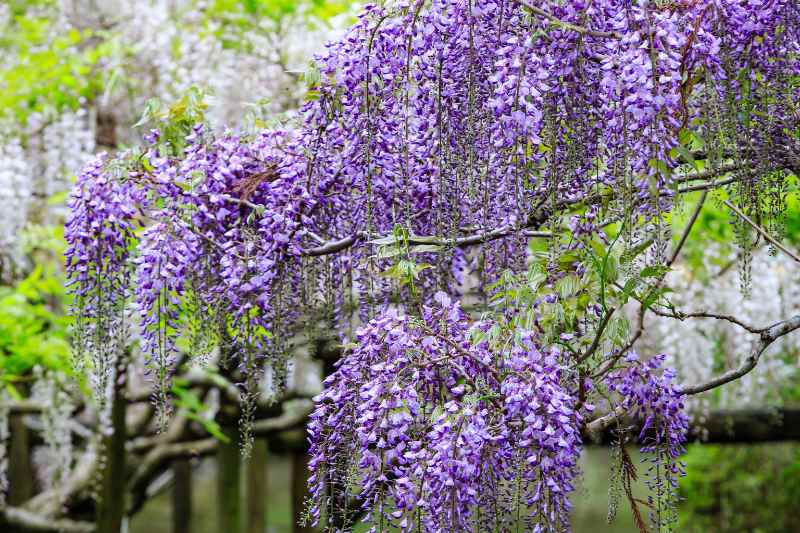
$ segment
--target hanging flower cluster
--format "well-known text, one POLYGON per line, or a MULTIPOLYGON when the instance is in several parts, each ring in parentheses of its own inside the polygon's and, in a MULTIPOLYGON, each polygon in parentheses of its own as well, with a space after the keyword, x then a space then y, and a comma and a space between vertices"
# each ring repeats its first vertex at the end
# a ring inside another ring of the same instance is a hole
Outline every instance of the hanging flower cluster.
POLYGON ((72 292, 75 298, 74 311, 77 317, 74 333, 75 361, 80 369, 88 360, 90 364, 92 389, 99 406, 106 406, 107 390, 114 379, 115 366, 124 349, 127 338, 125 319, 125 305, 130 293, 131 274, 130 247, 134 241, 140 207, 146 205, 143 191, 130 179, 120 179, 113 168, 105 168, 105 155, 101 154, 87 166, 79 176, 68 203, 70 210, 65 227, 65 238, 68 244, 65 254, 67 274, 72 284, 72 292))
POLYGON ((0 231, 0 279, 6 280, 11 277, 11 266, 20 262, 14 246, 18 235, 24 226, 27 213, 27 204, 26 199, 30 192, 27 178, 30 172, 30 164, 26 161, 24 151, 19 141, 4 142, 0 148, 0 209, 4 214, 4 222, 0 231))
MULTIPOLYGON (((745 146, 741 141, 763 129, 762 117, 794 122, 788 104, 797 98, 783 78, 798 70, 798 9, 789 2, 765 2, 758 7, 737 7, 739 2, 628 2, 549 2, 535 9, 520 0, 468 2, 441 0, 431 2, 400 2, 387 7, 367 6, 358 24, 317 61, 322 74, 321 97, 306 107, 307 145, 313 155, 309 171, 310 193, 320 200, 328 234, 348 235, 360 230, 386 235, 398 223, 417 235, 438 235, 458 239, 467 228, 480 231, 538 225, 554 211, 603 193, 603 187, 614 187, 613 214, 638 224, 669 208, 678 165, 688 130, 715 144, 715 149, 739 152, 744 160, 776 159, 763 143, 745 146), (750 113, 741 138, 722 137, 741 118, 740 105, 746 99, 748 106, 766 106, 762 113, 750 113), (775 89, 782 95, 759 100, 754 94, 775 89)), ((474 257, 469 267, 491 278, 506 267, 519 267, 526 239, 512 237, 487 244, 481 261, 474 257)), ((461 267, 461 254, 452 255, 461 267)))
MULTIPOLYGON (((179 336, 198 330, 191 325, 206 318, 231 378, 242 384, 243 419, 247 421, 260 380, 268 375, 279 391, 286 377, 285 341, 298 319, 325 315, 345 338, 358 323, 366 324, 323 392, 311 426, 314 518, 342 530, 363 510, 372 524, 421 531, 519 529, 538 531, 565 531, 585 412, 594 399, 587 370, 601 358, 599 382, 646 422, 642 437, 656 456, 656 508, 669 497, 686 428, 681 395, 659 358, 614 369, 624 351, 604 349, 603 328, 621 330, 601 294, 588 286, 614 283, 607 262, 588 264, 589 243, 607 240, 602 227, 622 222, 627 244, 650 249, 651 277, 663 263, 667 231, 663 216, 679 193, 725 185, 745 210, 756 211, 786 178, 783 167, 795 159, 797 85, 800 9, 790 1, 751 2, 746 9, 737 1, 650 2, 569 0, 562 2, 422 0, 366 7, 357 24, 317 59, 320 81, 295 130, 267 130, 253 137, 229 132, 215 137, 199 125, 182 138, 163 139, 152 131, 149 150, 131 159, 125 176, 97 161, 79 178, 68 226, 68 264, 88 332, 117 331, 105 326, 120 309, 107 310, 94 294, 107 283, 115 303, 128 296, 128 263, 137 263, 136 299, 144 349, 154 367, 157 395, 163 403, 179 336), (450 298, 460 296, 473 281, 484 295, 504 271, 524 272, 533 237, 548 237, 549 264, 539 281, 550 292, 521 311, 509 300, 498 300, 494 318, 472 325, 450 298), (489 332, 515 322, 501 319, 516 312, 531 324, 506 331, 505 343, 489 342, 489 332), (138 208, 147 229, 137 244, 131 225, 138 208), (579 322, 565 320, 567 304, 590 310, 579 322), (540 334, 547 323, 558 325, 555 340, 540 334), (436 306, 422 307, 439 290, 436 306), (593 268, 601 274, 584 284, 593 268)), ((658 527, 670 522, 655 512, 658 527)))
MULTIPOLYGON (((420 320, 389 311, 359 330, 357 346, 346 355, 320 395, 310 424, 313 515, 317 521, 324 512, 330 525, 345 529, 352 513, 365 510, 370 524, 399 527, 403 531, 481 531, 518 526, 535 531, 555 531, 567 528, 569 502, 581 447, 580 427, 582 419, 566 387, 559 359, 537 346, 535 337, 527 333, 519 344, 506 353, 490 350, 487 341, 471 344, 467 316, 442 292, 433 307, 425 307, 420 320)), ((488 328, 491 324, 477 323, 476 331, 488 328)))
POLYGON ((86 168, 79 178, 69 206, 72 210, 67 225, 67 265, 77 303, 79 347, 91 355, 98 391, 104 391, 112 359, 103 350, 116 345, 105 342, 122 330, 125 299, 132 299, 138 311, 141 345, 154 385, 154 396, 163 425, 169 415, 168 396, 170 376, 178 362, 177 340, 183 336, 205 336, 191 339, 193 345, 220 346, 223 367, 229 367, 232 379, 243 383, 242 398, 245 411, 254 405, 266 360, 274 383, 280 388, 288 372, 282 346, 289 326, 299 311, 284 304, 300 298, 300 221, 304 208, 300 165, 288 164, 278 151, 297 141, 289 133, 269 132, 247 140, 230 133, 214 138, 199 124, 181 140, 185 145, 178 159, 170 142, 161 142, 158 130, 147 135, 151 145, 145 153, 104 164, 101 158, 86 168), (139 224, 147 227, 139 234, 134 231, 139 224))
POLYGON ((675 373, 672 369, 661 369, 667 356, 661 354, 642 362, 634 351, 625 357, 626 366, 622 369, 612 372, 604 378, 609 391, 618 394, 621 402, 620 406, 632 416, 643 421, 638 439, 643 445, 641 451, 650 455, 649 479, 646 484, 652 493, 649 497, 651 522, 658 531, 675 525, 677 518, 676 513, 678 478, 684 474, 684 467, 678 458, 683 454, 689 427, 689 418, 684 409, 684 398, 674 381, 675 373))
POLYGON ((142 351, 151 359, 146 362, 148 368, 157 373, 153 378, 154 392, 158 406, 163 410, 158 414, 162 428, 169 414, 167 398, 169 374, 174 367, 177 354, 176 339, 180 332, 181 298, 187 297, 187 282, 194 266, 199 260, 198 254, 202 249, 199 237, 187 230, 181 221, 172 219, 169 224, 161 222, 149 227, 142 236, 140 254, 136 259, 138 266, 136 274, 137 283, 135 291, 140 313, 142 351))

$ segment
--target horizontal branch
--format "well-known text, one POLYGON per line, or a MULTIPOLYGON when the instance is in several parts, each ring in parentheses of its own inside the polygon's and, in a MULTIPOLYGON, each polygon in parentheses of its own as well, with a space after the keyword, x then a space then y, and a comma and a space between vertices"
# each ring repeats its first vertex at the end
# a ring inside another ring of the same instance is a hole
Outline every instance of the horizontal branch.
POLYGON ((250 208, 258 213, 263 213, 266 208, 264 205, 254 203, 244 199, 235 197, 225 194, 219 194, 218 197, 226 201, 250 208))
POLYGON ((351 236, 336 240, 332 240, 314 248, 311 248, 303 251, 302 255, 315 257, 333 254, 344 250, 354 245, 359 240, 367 238, 366 232, 358 232, 351 236))
MULTIPOLYGON (((754 443, 792 441, 800 442, 800 408, 754 408, 729 410, 725 409, 712 410, 701 422, 693 421, 690 427, 689 440, 707 443, 727 444, 736 443, 747 444, 754 443)), ((616 440, 616 428, 614 423, 591 435, 594 443, 610 444, 616 440)), ((620 422, 621 427, 628 429, 631 436, 635 438, 641 432, 642 421, 623 418, 620 422)))
POLYGON ((618 420, 619 420, 625 416, 627 410, 622 406, 618 406, 612 411, 586 424, 584 432, 585 434, 590 440, 597 441, 601 440, 601 434, 605 431, 618 420))
MULTIPOLYGON (((420 245, 431 245, 459 247, 466 247, 489 242, 513 235, 520 235, 535 238, 552 238, 552 232, 533 231, 531 228, 542 224, 542 217, 535 217, 527 224, 523 226, 506 225, 487 231, 477 231, 469 235, 455 238, 410 236, 406 242, 409 246, 420 245)), ((351 236, 328 241, 319 246, 304 250, 301 255, 314 257, 328 255, 340 252, 354 245, 359 241, 367 239, 368 233, 361 231, 351 236)))
POLYGON ((800 314, 790 319, 779 323, 762 331, 759 340, 756 345, 738 367, 702 383, 689 386, 684 386, 679 389, 683 394, 690 395, 701 393, 713 389, 742 377, 754 369, 757 364, 763 352, 774 342, 779 338, 800 328, 800 314))
POLYGON ((521 5, 532 12, 549 20, 556 25, 568 30, 573 31, 582 35, 587 35, 600 38, 621 38, 620 34, 613 32, 592 30, 588 28, 565 21, 559 18, 543 9, 533 5, 524 0, 517 0, 521 5))
MULTIPOLYGON (((753 169, 746 164, 739 164, 729 163, 721 166, 715 169, 676 176, 674 182, 680 184, 697 181, 704 181, 701 183, 694 183, 682 186, 677 189, 677 193, 685 193, 697 191, 704 191, 713 189, 734 183, 742 179, 742 174, 729 176, 723 179, 717 180, 721 176, 735 172, 748 172, 752 173, 753 169)), ((781 170, 786 170, 783 165, 776 168, 764 170, 761 172, 773 172, 781 170)))
MULTIPOLYGON (((426 244, 444 246, 465 247, 492 241, 517 233, 532 237, 548 237, 552 235, 547 232, 529 232, 513 226, 507 225, 493 230, 452 239, 431 237, 409 237, 406 243, 410 246, 426 244)), ((309 256, 320 256, 333 254, 344 250, 354 245, 357 241, 365 239, 368 235, 364 232, 359 232, 352 236, 327 242, 323 245, 305 250, 302 255, 309 256)))
POLYGON ((42 403, 34 400, 26 399, 21 400, 14 400, 6 402, 0 402, 0 410, 7 408, 10 414, 37 414, 45 410, 45 405, 42 403))
MULTIPOLYGON (((188 388, 195 388, 195 387, 207 389, 216 388, 228 399, 232 401, 238 401, 240 393, 235 385, 218 376, 213 376, 208 373, 194 370, 190 370, 180 376, 183 385, 188 388)), ((134 403, 151 402, 153 399, 154 390, 150 387, 145 386, 129 389, 126 393, 126 398, 129 402, 134 403)))
MULTIPOLYGON (((16 531, 22 533, 32 532, 49 533, 92 533, 96 530, 94 524, 87 522, 64 519, 55 519, 45 516, 17 507, 0 507, 0 526, 5 526, 9 527, 11 531, 16 531)), ((4 532, 7 529, 2 528, 4 532)))
POLYGON ((682 194, 699 191, 706 191, 727 185, 735 182, 740 178, 733 176, 722 180, 698 183, 678 188, 678 192, 682 194))
POLYGON ((508 225, 483 233, 478 233, 460 238, 450 239, 440 239, 434 242, 426 241, 430 244, 436 244, 446 246, 451 245, 457 247, 465 247, 488 242, 508 236, 519 234, 528 237, 548 238, 552 237, 552 233, 548 232, 534 231, 528 230, 514 226, 508 225))
POLYGON ((713 180, 717 177, 732 172, 743 170, 747 167, 741 164, 735 164, 734 163, 722 165, 717 168, 704 171, 680 175, 673 180, 678 183, 684 183, 690 181, 713 180))
POLYGON ((685 313, 680 311, 672 313, 665 312, 653 307, 649 310, 659 316, 676 319, 682 321, 688 318, 706 318, 729 322, 742 328, 751 333, 759 334, 769 327, 757 327, 747 323, 736 317, 731 315, 715 313, 703 311, 685 313))

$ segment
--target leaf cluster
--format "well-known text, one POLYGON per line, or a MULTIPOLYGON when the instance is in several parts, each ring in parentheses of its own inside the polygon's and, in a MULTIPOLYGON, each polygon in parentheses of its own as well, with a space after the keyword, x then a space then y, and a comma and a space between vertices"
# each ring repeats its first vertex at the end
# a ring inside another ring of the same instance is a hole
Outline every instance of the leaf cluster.
POLYGON ((0 67, 0 117, 24 124, 32 114, 56 114, 68 109, 77 109, 83 102, 93 100, 102 90, 105 76, 99 67, 102 59, 110 54, 109 41, 89 30, 71 29, 65 33, 59 30, 55 16, 48 13, 48 8, 53 2, 13 2, 11 8, 10 22, 0 29, 0 54, 6 59, 0 67), (43 8, 34 14, 30 14, 26 8, 36 7, 43 8))
POLYGON ((17 396, 16 385, 28 379, 33 368, 38 366, 68 375, 72 374, 68 336, 69 319, 62 313, 66 298, 62 277, 40 265, 14 287, 0 287, 0 385, 13 394, 17 396))

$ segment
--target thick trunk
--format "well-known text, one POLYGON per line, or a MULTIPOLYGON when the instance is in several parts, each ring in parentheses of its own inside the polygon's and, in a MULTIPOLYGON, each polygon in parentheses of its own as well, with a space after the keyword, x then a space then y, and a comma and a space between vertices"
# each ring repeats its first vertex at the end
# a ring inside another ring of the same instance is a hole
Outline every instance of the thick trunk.
POLYGON ((308 465, 308 457, 307 450, 304 448, 292 451, 292 509, 294 525, 294 533, 310 533, 314 530, 310 527, 302 524, 304 515, 307 495, 308 465))
POLYGON ((241 479, 241 456, 239 446, 239 434, 237 425, 234 423, 224 428, 225 433, 231 440, 227 443, 220 443, 217 453, 217 488, 219 531, 225 533, 241 533, 242 524, 241 479))
POLYGON ((192 494, 191 488, 192 482, 192 468, 189 458, 180 458, 173 462, 172 466, 174 479, 173 494, 173 533, 191 533, 192 502, 191 500, 192 494))
POLYGON ((267 442, 265 438, 255 438, 247 468, 247 518, 246 533, 264 533, 266 524, 267 459, 268 455, 267 442))
POLYGON ((33 496, 35 491, 34 482, 34 474, 31 459, 31 452, 30 434, 25 422, 23 413, 10 416, 9 424, 10 434, 8 465, 8 476, 9 486, 8 503, 13 506, 21 504, 33 496))
POLYGON ((124 396, 126 385, 126 365, 120 362, 114 383, 111 401, 111 433, 103 438, 103 447, 102 451, 105 455, 105 464, 102 470, 102 479, 100 497, 97 508, 97 531, 105 533, 120 533, 125 512, 126 496, 126 452, 125 448, 126 436, 126 400, 124 396))

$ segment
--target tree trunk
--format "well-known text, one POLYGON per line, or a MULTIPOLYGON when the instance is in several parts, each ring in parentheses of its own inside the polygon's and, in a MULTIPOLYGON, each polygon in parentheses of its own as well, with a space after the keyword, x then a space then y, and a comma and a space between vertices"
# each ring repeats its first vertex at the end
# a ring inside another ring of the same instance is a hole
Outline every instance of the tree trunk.
POLYGON ((191 533, 191 528, 192 504, 191 498, 192 472, 190 459, 186 458, 181 458, 174 461, 172 465, 174 478, 173 497, 173 533, 191 533))
POLYGON ((267 460, 268 453, 266 438, 255 438, 247 469, 247 518, 246 533, 264 533, 266 524, 267 460))
POLYGON ((96 116, 95 142, 98 148, 105 148, 109 150, 113 150, 118 147, 118 142, 116 129, 117 123, 115 115, 109 110, 100 108, 97 112, 96 116))
POLYGON ((126 482, 125 478, 126 472, 126 400, 124 396, 127 380, 127 366, 124 361, 128 358, 124 356, 118 365, 114 381, 111 402, 111 433, 103 438, 103 447, 102 451, 105 455, 105 464, 102 470, 102 479, 100 497, 97 508, 97 531, 104 533, 121 533, 125 510, 126 482))
POLYGON ((306 449, 292 451, 292 470, 291 474, 292 480, 292 509, 294 525, 293 533, 312 533, 312 527, 301 525, 305 509, 305 505, 307 496, 308 464, 308 455, 306 449))
POLYGON ((240 479, 241 475, 241 458, 239 446, 239 435, 238 428, 235 424, 224 427, 224 431, 231 441, 227 443, 220 443, 217 454, 217 488, 219 531, 223 533, 240 533, 242 526, 242 511, 240 479))
POLYGON ((34 482, 34 473, 31 460, 30 439, 30 434, 25 422, 23 414, 10 415, 9 425, 10 435, 8 458, 8 478, 9 486, 8 503, 13 506, 21 504, 33 496, 35 491, 34 482))

